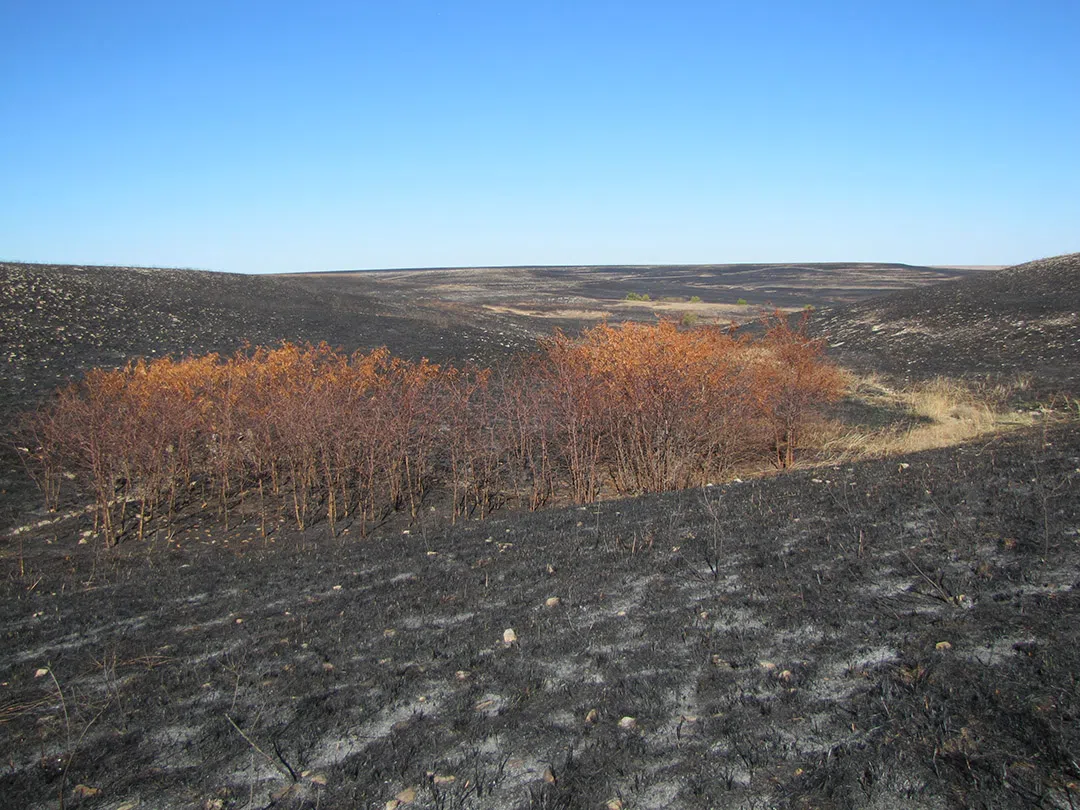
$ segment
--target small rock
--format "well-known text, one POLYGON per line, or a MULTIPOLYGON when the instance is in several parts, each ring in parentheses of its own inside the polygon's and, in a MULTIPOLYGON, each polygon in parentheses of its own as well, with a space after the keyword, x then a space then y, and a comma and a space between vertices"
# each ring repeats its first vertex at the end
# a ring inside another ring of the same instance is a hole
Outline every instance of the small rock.
POLYGON ((438 785, 449 784, 456 781, 456 776, 452 775, 439 775, 437 774, 432 777, 433 784, 438 785))
POLYGON ((47 668, 40 668, 35 671, 34 677, 35 679, 47 676, 51 671, 47 668))
POLYGON ((560 598, 556 596, 552 596, 545 600, 545 607, 552 608, 558 606, 561 602, 560 598))
POLYGON ((634 731, 637 727, 637 723, 635 718, 630 716, 624 716, 619 720, 618 725, 619 728, 626 731, 634 731))
POLYGON ((395 799, 402 804, 410 804, 415 801, 417 793, 416 789, 412 787, 408 787, 397 793, 395 799))
POLYGON ((764 671, 771 672, 776 670, 777 666, 775 663, 767 661, 760 661, 759 665, 764 671))
POLYGON ((392 628, 385 629, 383 634, 385 638, 393 638, 397 633, 396 629, 392 628))
POLYGON ((719 668, 731 668, 731 664, 720 656, 718 655, 713 655, 711 658, 712 665, 719 668))
POLYGON ((623 810, 624 805, 622 801, 618 798, 613 798, 608 800, 605 804, 606 810, 623 810))
POLYGON ((518 639, 515 631, 511 628, 507 628, 503 634, 503 643, 508 646, 512 645, 517 642, 518 639))
POLYGON ((334 665, 329 662, 324 662, 322 665, 323 670, 326 672, 330 672, 334 670, 334 665))
POLYGON ((79 799, 90 798, 100 795, 101 791, 100 789, 83 784, 77 784, 72 791, 74 797, 79 799))
POLYGON ((585 723, 591 725, 596 723, 598 719, 598 713, 597 709, 593 708, 588 711, 585 717, 585 723))
POLYGON ((940 641, 935 645, 935 649, 941 651, 946 651, 951 650, 953 646, 950 642, 946 641, 940 641))
POLYGON ((793 678, 793 673, 789 670, 783 670, 778 677, 782 680, 786 682, 791 682, 793 678))
POLYGON ((470 672, 463 670, 458 670, 455 674, 455 678, 460 681, 466 681, 470 676, 470 672))
POLYGON ((309 779, 312 783, 325 786, 328 782, 328 778, 326 774, 322 773, 316 773, 311 775, 310 775, 309 779))
POLYGON ((138 799, 132 801, 124 802, 116 807, 116 810, 135 810, 139 805, 138 799))
POLYGON ((549 784, 554 784, 558 781, 551 767, 550 766, 544 769, 543 777, 544 781, 549 784))

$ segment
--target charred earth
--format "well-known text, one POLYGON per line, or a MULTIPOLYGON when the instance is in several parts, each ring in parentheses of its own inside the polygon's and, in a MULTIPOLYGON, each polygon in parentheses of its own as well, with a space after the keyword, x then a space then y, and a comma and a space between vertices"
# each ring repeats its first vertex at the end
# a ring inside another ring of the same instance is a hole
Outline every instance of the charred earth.
MULTIPOLYGON (((1080 799, 1080 620, 1080 442, 1075 423, 1047 411, 1040 424, 958 447, 796 471, 688 491, 451 524, 439 510, 390 521, 364 539, 314 528, 222 526, 213 512, 190 511, 180 531, 106 549, 91 536, 88 515, 45 515, 15 467, 5 480, 0 599, 4 642, 0 657, 0 795, 10 807, 173 808, 1017 807, 1073 807, 1080 799)), ((497 312, 486 322, 469 301, 458 330, 434 306, 381 299, 375 283, 320 292, 315 278, 249 278, 178 272, 4 265, 6 351, 5 406, 28 407, 56 383, 95 365, 116 365, 131 356, 236 349, 245 341, 310 340, 444 359, 501 356, 550 327, 550 320, 497 312)), ((1073 255, 822 310, 818 320, 843 363, 898 376, 1037 374, 1040 388, 1027 395, 1071 403, 1077 392, 1076 263, 1073 255)))

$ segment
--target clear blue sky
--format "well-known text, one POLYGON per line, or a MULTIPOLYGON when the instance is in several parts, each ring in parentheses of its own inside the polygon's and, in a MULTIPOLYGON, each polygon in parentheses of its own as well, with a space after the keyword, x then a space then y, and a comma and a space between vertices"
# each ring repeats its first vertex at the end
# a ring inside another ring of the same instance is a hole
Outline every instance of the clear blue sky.
POLYGON ((955 264, 1010 263, 1080 249, 1080 3, 1075 0, 832 2, 546 2, 542 0, 309 2, 0 0, 0 260, 181 266, 245 272, 460 265, 855 260, 955 264))

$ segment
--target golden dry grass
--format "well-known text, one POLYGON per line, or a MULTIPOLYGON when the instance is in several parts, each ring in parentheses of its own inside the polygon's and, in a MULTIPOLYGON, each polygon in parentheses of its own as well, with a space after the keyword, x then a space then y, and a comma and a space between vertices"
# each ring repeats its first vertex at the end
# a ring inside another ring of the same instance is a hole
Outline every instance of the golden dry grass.
POLYGON ((890 386, 874 375, 864 376, 850 375, 849 386, 850 396, 865 405, 907 415, 900 423, 874 429, 852 429, 850 425, 835 425, 822 431, 821 453, 833 463, 861 458, 892 456, 957 445, 984 435, 1033 424, 1033 415, 1009 409, 1005 404, 1007 397, 1001 387, 987 388, 973 386, 957 380, 941 377, 898 389, 890 386))

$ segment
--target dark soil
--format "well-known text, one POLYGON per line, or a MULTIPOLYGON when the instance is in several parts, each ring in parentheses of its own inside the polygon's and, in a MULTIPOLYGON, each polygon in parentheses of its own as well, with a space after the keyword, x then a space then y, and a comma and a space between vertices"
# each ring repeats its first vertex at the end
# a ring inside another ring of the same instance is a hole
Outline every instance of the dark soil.
MULTIPOLYGON (((4 507, 14 521, 37 526, 0 537, 0 805, 23 808, 383 808, 416 796, 401 808, 1072 807, 1080 800, 1080 575, 1080 436, 1075 421, 1047 425, 947 450, 793 473, 679 493, 449 525, 437 508, 412 523, 397 517, 362 539, 352 530, 331 539, 324 524, 299 535, 285 522, 222 527, 212 509, 187 515, 180 532, 104 549, 86 516, 48 517, 10 489, 4 507)), ((44 274, 55 285, 3 327, 26 333, 9 401, 30 401, 47 381, 90 364, 121 361, 128 346, 147 345, 146 354, 235 347, 228 341, 321 338, 351 346, 386 344, 403 354, 445 338, 461 358, 514 341, 501 332, 443 331, 425 314, 412 323, 377 298, 344 297, 342 319, 311 289, 269 279, 192 276, 155 288, 133 299, 119 298, 100 324, 75 303, 66 318, 43 314, 77 299, 66 280, 113 272, 56 268, 44 274), (56 356, 47 339, 60 327, 74 335, 61 372, 36 362, 56 356), (396 347, 373 326, 348 321, 366 311, 373 320, 403 317, 396 347), (236 293, 231 312, 198 296, 217 283, 236 293)), ((905 344, 897 338, 880 366, 897 374, 982 367, 934 355, 935 367, 891 366, 905 344)), ((850 355, 868 362, 875 344, 869 340, 850 355)), ((834 311, 829 328, 856 330, 834 311)), ((112 300, 104 283, 87 300, 112 300)))

